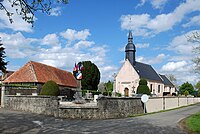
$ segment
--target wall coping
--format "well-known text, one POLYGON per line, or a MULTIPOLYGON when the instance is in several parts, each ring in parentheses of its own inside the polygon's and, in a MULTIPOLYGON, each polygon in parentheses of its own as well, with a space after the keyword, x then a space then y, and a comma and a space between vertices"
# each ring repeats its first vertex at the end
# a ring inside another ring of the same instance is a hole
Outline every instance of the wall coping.
POLYGON ((38 96, 30 95, 5 95, 5 97, 18 97, 31 98, 47 98, 60 99, 58 97, 54 96, 48 96, 36 95, 38 96))

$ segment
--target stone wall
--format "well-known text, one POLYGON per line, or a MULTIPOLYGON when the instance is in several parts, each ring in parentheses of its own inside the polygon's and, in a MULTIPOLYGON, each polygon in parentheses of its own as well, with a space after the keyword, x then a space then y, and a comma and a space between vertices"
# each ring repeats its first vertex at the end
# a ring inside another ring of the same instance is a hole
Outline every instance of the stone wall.
POLYGON ((87 107, 79 105, 71 107, 67 106, 68 107, 63 107, 59 109, 59 117, 69 118, 73 118, 92 119, 99 119, 118 118, 127 117, 135 114, 139 114, 143 113, 143 106, 141 101, 140 98, 128 98, 120 97, 122 98, 110 97, 103 97, 99 99, 96 107, 94 106, 87 106, 87 107))
POLYGON ((97 105, 95 106, 84 106, 84 104, 73 104, 73 106, 63 106, 59 105, 59 101, 56 97, 36 96, 6 96, 5 99, 4 108, 9 109, 29 112, 34 113, 48 115, 52 115, 56 117, 68 118, 72 118, 93 119, 101 119, 114 118, 118 118, 127 117, 131 115, 143 113, 143 106, 141 102, 140 98, 121 98, 103 97, 99 99, 98 98, 97 105))
POLYGON ((58 99, 57 97, 41 96, 20 96, 8 95, 10 96, 5 96, 4 104, 4 108, 14 110, 24 111, 34 113, 40 114, 51 115, 58 116, 58 108, 59 102, 58 104, 58 99))

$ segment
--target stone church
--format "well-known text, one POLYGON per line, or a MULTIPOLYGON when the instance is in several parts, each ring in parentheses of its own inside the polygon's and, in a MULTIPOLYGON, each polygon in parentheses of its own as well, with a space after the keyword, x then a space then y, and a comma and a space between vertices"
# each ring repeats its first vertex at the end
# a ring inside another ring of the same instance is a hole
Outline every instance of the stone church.
POLYGON ((114 81, 114 85, 113 87, 115 92, 121 93, 123 97, 124 96, 134 96, 132 95, 136 94, 137 88, 139 84, 139 80, 142 78, 147 80, 149 89, 154 96, 161 96, 168 95, 172 95, 172 93, 175 93, 175 87, 171 81, 164 75, 161 75, 157 73, 151 65, 139 62, 138 63, 135 59, 136 48, 133 42, 132 32, 130 30, 129 32, 128 39, 128 43, 125 48, 125 61, 117 74, 114 81))

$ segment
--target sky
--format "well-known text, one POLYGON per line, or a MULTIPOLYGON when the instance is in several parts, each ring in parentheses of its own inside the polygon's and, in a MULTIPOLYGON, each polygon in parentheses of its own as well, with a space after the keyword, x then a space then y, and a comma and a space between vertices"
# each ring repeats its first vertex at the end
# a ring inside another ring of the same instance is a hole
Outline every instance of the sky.
POLYGON ((54 4, 51 11, 50 15, 39 12, 35 13, 34 26, 23 21, 20 16, 16 14, 14 8, 11 8, 10 3, 6 0, 2 2, 9 10, 15 13, 11 18, 15 21, 11 25, 8 18, 3 10, 0 10, 0 36, 6 52, 6 61, 8 61, 7 69, 15 71, 31 60, 39 62, 72 72, 75 62, 90 60, 97 65, 101 73, 101 81, 113 80, 114 75, 118 72, 125 59, 125 54, 124 49, 128 41, 127 37, 130 30, 133 32, 133 41, 136 46, 136 61, 142 62, 151 65, 158 73, 167 75, 172 74, 175 76, 179 85, 187 81, 195 84, 199 79, 199 75, 195 74, 193 70, 194 66, 192 59, 198 55, 193 53, 193 48, 199 44, 187 41, 187 37, 192 35, 195 31, 200 31, 200 0, 69 0, 69 4, 65 5, 61 4, 54 4))

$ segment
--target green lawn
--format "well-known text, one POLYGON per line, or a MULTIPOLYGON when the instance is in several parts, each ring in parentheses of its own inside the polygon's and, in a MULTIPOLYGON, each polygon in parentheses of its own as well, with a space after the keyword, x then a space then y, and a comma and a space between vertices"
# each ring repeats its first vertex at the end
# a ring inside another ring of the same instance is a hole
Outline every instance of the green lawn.
POLYGON ((187 118, 186 123, 187 127, 191 130, 200 134, 200 112, 198 112, 198 113, 191 116, 192 117, 187 118))

